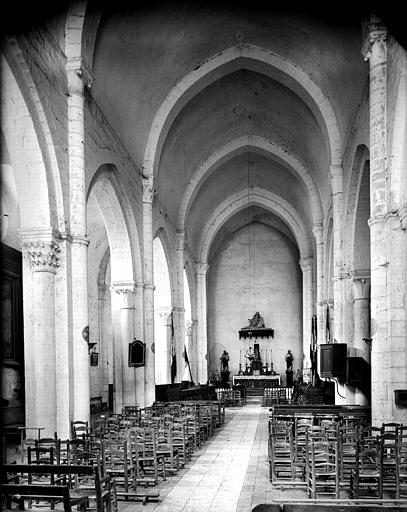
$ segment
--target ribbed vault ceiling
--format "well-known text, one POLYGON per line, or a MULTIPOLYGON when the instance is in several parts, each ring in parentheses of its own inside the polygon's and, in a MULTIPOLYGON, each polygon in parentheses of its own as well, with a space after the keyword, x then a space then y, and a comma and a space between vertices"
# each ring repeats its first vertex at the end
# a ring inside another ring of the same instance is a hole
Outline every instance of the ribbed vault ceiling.
MULTIPOLYGON (((163 128, 153 159, 158 199, 174 226, 185 227, 190 247, 197 259, 202 239, 202 231, 216 208, 235 194, 241 194, 251 186, 277 196, 290 205, 302 220, 310 237, 316 209, 326 210, 330 199, 329 168, 333 143, 339 148, 347 138, 366 84, 368 69, 361 56, 362 35, 360 21, 356 16, 341 24, 330 18, 272 11, 263 5, 259 8, 226 8, 221 5, 177 5, 166 2, 141 9, 115 6, 103 12, 97 35, 94 58, 95 80, 92 93, 139 167, 144 165, 153 127, 161 122, 163 128), (248 57, 214 68, 188 89, 188 78, 223 55, 241 44, 266 52, 269 58, 279 62, 277 67, 248 57), (217 163, 215 157, 223 148, 247 137, 263 140, 278 148, 280 158, 263 149, 246 147, 217 163), (159 118, 162 108, 179 90, 177 83, 186 87, 167 121, 159 118), (285 153, 294 159, 307 175, 306 181, 280 156, 285 153), (337 133, 337 140, 332 142, 332 133, 337 133), (305 90, 316 91, 314 98, 305 90), (328 120, 326 112, 333 112, 328 120), (291 70, 287 75, 284 65, 291 70)), ((244 225, 245 212, 234 216, 216 236, 215 246, 229 230, 237 230, 236 221, 244 225)), ((294 239, 283 218, 264 211, 262 215, 270 215, 276 227, 294 239)), ((250 212, 260 212, 252 204, 250 212)))

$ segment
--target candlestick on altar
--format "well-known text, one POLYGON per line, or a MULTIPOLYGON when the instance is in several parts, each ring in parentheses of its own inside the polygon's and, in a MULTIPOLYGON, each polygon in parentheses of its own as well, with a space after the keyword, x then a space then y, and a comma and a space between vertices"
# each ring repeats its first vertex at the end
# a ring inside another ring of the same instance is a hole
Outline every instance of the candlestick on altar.
POLYGON ((242 364, 242 351, 240 348, 240 356, 239 363, 242 364))

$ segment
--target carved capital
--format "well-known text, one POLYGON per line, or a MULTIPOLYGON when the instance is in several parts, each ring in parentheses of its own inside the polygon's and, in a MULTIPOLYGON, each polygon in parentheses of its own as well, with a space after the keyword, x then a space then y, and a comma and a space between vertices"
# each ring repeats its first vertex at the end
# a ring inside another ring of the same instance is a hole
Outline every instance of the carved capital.
POLYGON ((155 191, 154 176, 152 175, 143 175, 143 180, 142 184, 143 190, 143 202, 152 203, 154 197, 155 191))
POLYGON ((362 46, 362 54, 365 61, 369 60, 372 55, 372 48, 374 44, 378 44, 382 46, 387 42, 388 34, 387 29, 381 19, 376 16, 377 15, 372 14, 364 23, 364 42, 362 46))
POLYGON ((311 255, 310 257, 304 258, 300 258, 299 263, 301 269, 303 273, 312 269, 313 262, 313 258, 311 255))
POLYGON ((208 271, 210 265, 205 262, 197 262, 196 265, 196 273, 199 275, 206 275, 208 271))
POLYGON ((370 286, 371 282, 370 277, 370 272, 357 272, 355 271, 352 276, 353 280, 354 290, 354 300, 359 300, 363 299, 368 300, 370 297, 370 286))
POLYGON ((23 243, 23 252, 24 256, 28 261, 33 271, 50 271, 55 272, 60 265, 60 245, 53 240, 48 241, 31 241, 23 243))
POLYGON ((128 295, 132 294, 136 294, 136 286, 134 282, 115 282, 111 284, 110 290, 116 293, 121 295, 125 294, 128 295))

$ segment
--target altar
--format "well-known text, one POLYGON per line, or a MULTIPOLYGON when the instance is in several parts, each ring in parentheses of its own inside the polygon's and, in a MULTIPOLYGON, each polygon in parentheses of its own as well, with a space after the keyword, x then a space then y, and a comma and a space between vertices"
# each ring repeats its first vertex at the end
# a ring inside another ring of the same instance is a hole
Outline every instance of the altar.
POLYGON ((233 385, 239 385, 243 386, 247 388, 265 388, 276 387, 280 386, 280 375, 276 374, 277 375, 233 375, 233 385))

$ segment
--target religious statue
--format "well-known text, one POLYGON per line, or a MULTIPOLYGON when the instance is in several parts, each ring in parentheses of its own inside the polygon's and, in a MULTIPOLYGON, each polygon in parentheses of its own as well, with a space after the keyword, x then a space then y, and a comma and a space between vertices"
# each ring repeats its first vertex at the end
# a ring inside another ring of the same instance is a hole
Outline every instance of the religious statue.
POLYGON ((285 357, 286 365, 287 370, 292 369, 292 366, 294 358, 290 350, 289 349, 285 357))
POLYGON ((222 365, 222 371, 228 370, 229 355, 227 351, 225 350, 224 350, 220 358, 222 365))
POLYGON ((251 329, 264 328, 265 326, 264 320, 263 317, 260 316, 259 312, 256 312, 253 317, 252 319, 248 319, 249 323, 250 324, 242 329, 251 329))

